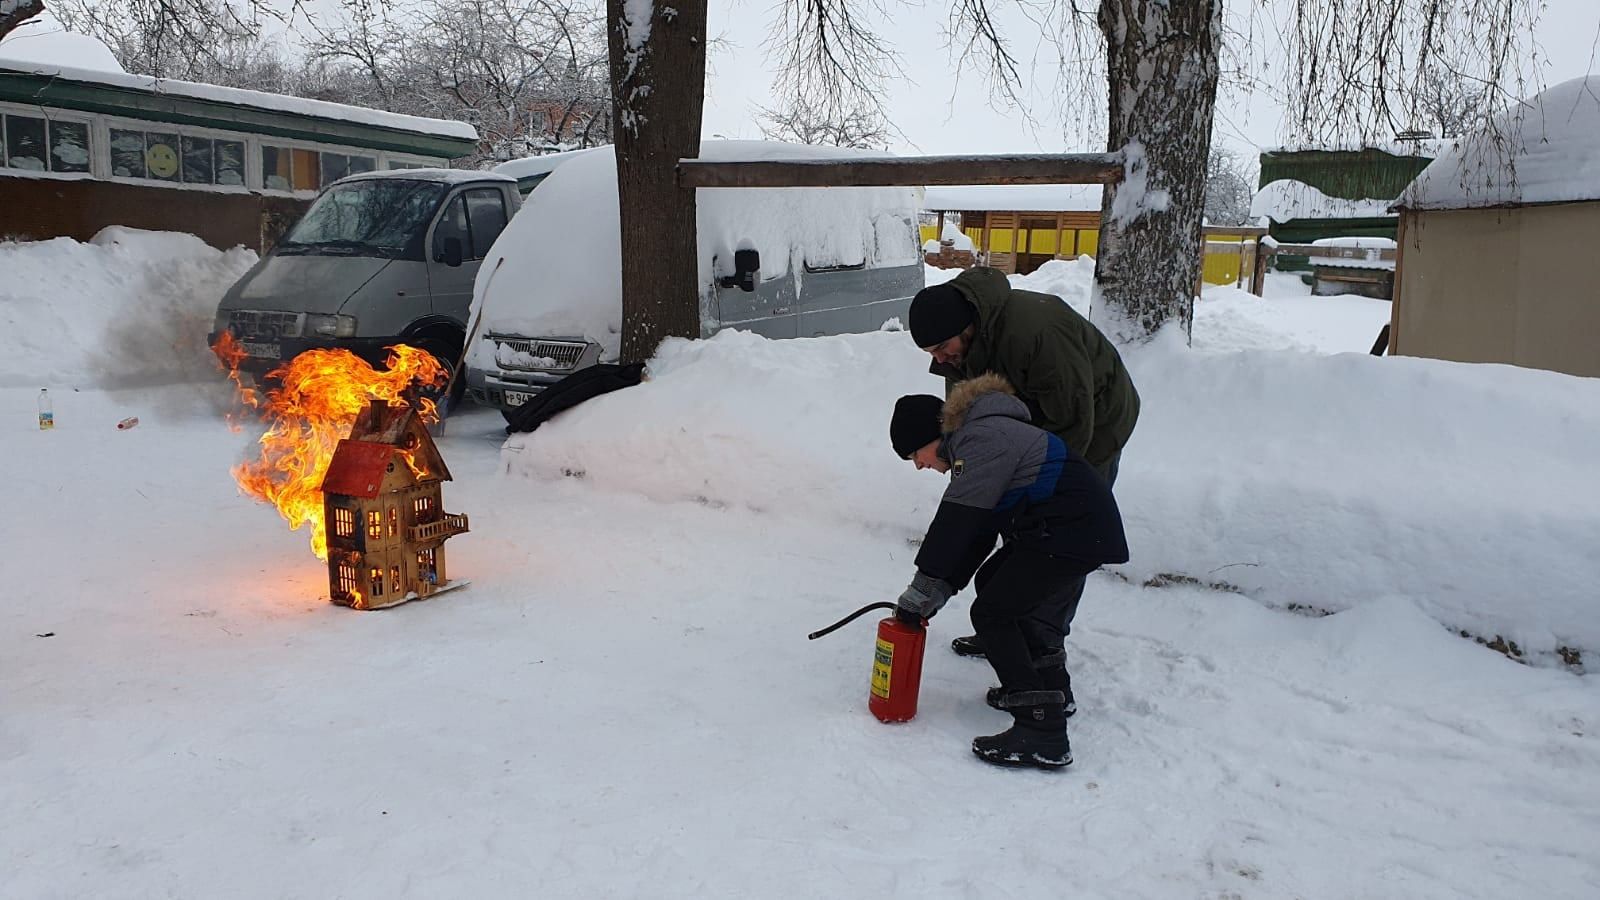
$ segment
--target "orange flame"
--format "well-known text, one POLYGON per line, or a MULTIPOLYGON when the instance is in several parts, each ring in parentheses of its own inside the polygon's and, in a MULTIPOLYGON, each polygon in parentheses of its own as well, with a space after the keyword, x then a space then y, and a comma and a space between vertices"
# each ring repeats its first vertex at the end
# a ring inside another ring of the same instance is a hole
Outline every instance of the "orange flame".
POLYGON ((405 345, 390 346, 386 370, 380 371, 346 350, 310 350, 267 373, 280 384, 265 392, 244 386, 237 370, 246 355, 231 334, 224 332, 213 349, 236 385, 241 404, 260 413, 267 423, 258 458, 233 467, 232 474, 243 492, 274 505, 293 530, 310 525, 312 550, 319 559, 327 560, 323 497, 320 486, 339 441, 347 436, 360 411, 378 398, 392 406, 407 407, 415 404, 424 422, 431 424, 440 418, 433 400, 406 396, 413 384, 438 388, 445 384, 449 374, 430 353, 405 345))

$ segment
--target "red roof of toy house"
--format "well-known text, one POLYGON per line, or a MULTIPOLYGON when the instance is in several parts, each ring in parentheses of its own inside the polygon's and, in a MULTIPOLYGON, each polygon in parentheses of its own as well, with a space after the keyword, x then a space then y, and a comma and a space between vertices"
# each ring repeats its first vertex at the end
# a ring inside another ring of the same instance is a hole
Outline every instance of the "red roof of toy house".
POLYGON ((326 494, 336 494, 371 499, 377 497, 383 480, 396 448, 389 444, 345 439, 340 441, 322 482, 322 491, 326 494))

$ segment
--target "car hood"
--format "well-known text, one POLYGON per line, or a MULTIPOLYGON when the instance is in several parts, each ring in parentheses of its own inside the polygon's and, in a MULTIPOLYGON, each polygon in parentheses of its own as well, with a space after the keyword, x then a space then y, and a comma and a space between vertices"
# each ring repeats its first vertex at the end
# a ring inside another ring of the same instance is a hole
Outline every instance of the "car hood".
POLYGON ((395 261, 383 258, 343 256, 286 255, 269 254, 228 291, 221 304, 221 309, 256 309, 328 314, 336 313, 351 296, 395 261))

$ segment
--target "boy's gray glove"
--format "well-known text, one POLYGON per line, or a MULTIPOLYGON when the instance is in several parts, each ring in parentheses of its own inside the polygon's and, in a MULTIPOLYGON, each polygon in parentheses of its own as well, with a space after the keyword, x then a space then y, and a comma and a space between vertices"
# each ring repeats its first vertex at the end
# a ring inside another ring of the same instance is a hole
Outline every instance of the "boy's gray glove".
POLYGON ((897 607, 925 618, 931 618, 944 606, 955 592, 954 588, 942 579, 935 578, 918 571, 909 585, 897 600, 897 607))

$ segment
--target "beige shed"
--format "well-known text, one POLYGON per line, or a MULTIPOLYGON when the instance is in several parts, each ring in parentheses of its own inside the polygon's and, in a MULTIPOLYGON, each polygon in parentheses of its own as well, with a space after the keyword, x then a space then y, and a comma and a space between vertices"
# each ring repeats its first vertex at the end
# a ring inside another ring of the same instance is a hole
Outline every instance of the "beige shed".
POLYGON ((1391 353, 1468 362, 1506 363, 1600 378, 1600 209, 1600 75, 1564 82, 1520 103, 1496 121, 1496 128, 1464 139, 1442 153, 1410 184, 1399 200, 1399 252, 1390 333, 1391 353))

